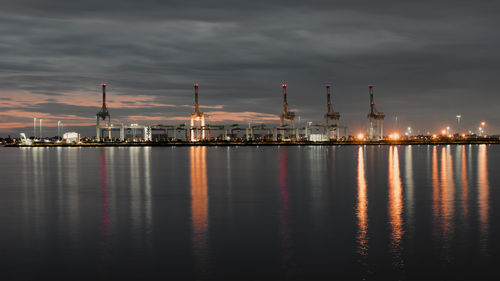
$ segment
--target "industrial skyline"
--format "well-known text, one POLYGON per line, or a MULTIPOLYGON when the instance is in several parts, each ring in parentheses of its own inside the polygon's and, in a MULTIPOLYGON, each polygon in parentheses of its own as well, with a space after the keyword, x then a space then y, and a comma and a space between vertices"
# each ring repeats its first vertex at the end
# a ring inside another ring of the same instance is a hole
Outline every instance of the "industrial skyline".
POLYGON ((95 120, 95 107, 99 105, 100 98, 95 85, 102 80, 114 87, 107 103, 112 110, 113 122, 154 124, 161 123, 177 124, 190 121, 187 112, 192 111, 192 80, 203 85, 203 101, 199 106, 210 123, 238 123, 249 122, 268 123, 279 122, 282 98, 276 91, 276 81, 286 82, 290 88, 288 102, 297 122, 324 122, 324 84, 333 84, 335 109, 342 114, 341 121, 351 132, 365 131, 367 110, 366 99, 366 82, 373 81, 378 85, 376 101, 385 115, 384 128, 390 131, 398 124, 400 128, 411 127, 414 133, 439 132, 443 127, 457 127, 456 115, 461 115, 459 126, 464 129, 477 129, 479 122, 486 121, 489 132, 500 133, 499 98, 496 87, 499 40, 492 27, 499 25, 497 1, 476 3, 451 1, 407 3, 392 1, 377 3, 370 1, 320 1, 308 4, 298 1, 272 1, 265 4, 253 4, 242 1, 198 3, 144 1, 140 3, 133 1, 88 1, 84 4, 63 2, 56 0, 6 2, 0 14, 2 40, 0 58, 0 135, 15 135, 30 128, 34 118, 42 119, 48 135, 50 126, 55 134, 58 121, 86 135, 91 134, 95 120))
MULTIPOLYGON (((373 90, 375 86, 372 82, 368 84, 369 101, 369 112, 366 116, 366 127, 347 133, 349 128, 340 122, 340 112, 333 111, 334 106, 331 100, 332 84, 325 84, 327 100, 327 111, 324 115, 324 123, 304 120, 304 124, 300 122, 300 116, 298 116, 298 123, 295 122, 295 112, 300 110, 290 110, 287 98, 287 84, 282 84, 283 107, 279 119, 272 117, 263 119, 249 118, 237 121, 243 121, 242 127, 246 127, 245 123, 256 125, 261 124, 265 124, 273 126, 300 129, 311 125, 317 128, 321 128, 329 138, 339 138, 342 129, 345 136, 362 134, 369 139, 382 139, 390 134, 423 135, 431 135, 435 133, 443 135, 455 134, 456 133, 464 134, 484 133, 486 123, 482 120, 479 125, 478 132, 474 129, 470 130, 461 127, 460 123, 461 115, 457 115, 457 124, 453 128, 446 126, 436 132, 427 130, 420 132, 413 132, 410 126, 406 129, 399 127, 397 116, 395 114, 395 124, 390 127, 390 133, 384 132, 384 120, 386 116, 383 112, 377 111, 374 100, 374 94, 373 90)), ((191 141, 205 139, 205 126, 216 125, 220 124, 225 121, 233 121, 231 120, 210 120, 209 116, 206 117, 204 112, 200 110, 201 106, 198 101, 199 91, 199 84, 194 82, 194 110, 191 114, 190 118, 186 117, 182 117, 170 120, 180 121, 189 120, 189 122, 184 122, 183 126, 189 126, 190 129, 189 134, 191 141)), ((109 111, 106 96, 106 91, 107 83, 102 83, 102 105, 100 109, 97 113, 94 125, 103 127, 97 130, 96 139, 100 139, 101 134, 100 130, 112 126, 122 126, 126 124, 120 117, 117 122, 113 125, 109 111)), ((46 136, 42 134, 42 118, 33 117, 33 136, 46 137, 51 136, 49 132, 46 136), (37 120, 40 123, 37 130, 37 120)), ((140 126, 164 126, 160 119, 152 119, 157 123, 146 122, 151 120, 147 116, 143 116, 140 126)), ((56 136, 61 136, 63 131, 61 125, 61 120, 57 120, 57 132, 56 136)), ((180 124, 168 124, 171 128, 180 124)), ((54 130, 49 123, 49 131, 54 130)), ((135 122, 133 126, 138 126, 135 122)), ((246 112, 241 113, 243 116, 246 112)))
MULTIPOLYGON (((102 108, 96 115, 96 141, 118 139, 123 142, 127 137, 126 131, 130 132, 127 138, 136 139, 136 130, 142 131, 141 138, 147 141, 172 140, 180 139, 179 131, 184 132, 186 140, 193 142, 221 138, 226 141, 239 137, 233 131, 246 131, 243 138, 248 141, 262 138, 274 140, 283 139, 293 140, 306 139, 310 141, 325 141, 346 139, 350 137, 360 140, 380 141, 385 139, 396 140, 403 136, 407 137, 425 135, 435 138, 439 135, 448 137, 457 134, 463 137, 476 134, 486 136, 485 128, 486 124, 483 120, 477 131, 463 130, 460 126, 461 115, 457 115, 457 126, 453 129, 448 125, 440 132, 414 132, 410 126, 405 130, 398 127, 396 115, 396 124, 389 133, 384 133, 384 120, 386 115, 376 109, 374 95, 374 83, 369 83, 368 87, 370 111, 367 115, 366 135, 362 132, 349 132, 348 127, 340 123, 340 112, 333 111, 333 104, 331 100, 331 84, 326 84, 327 108, 323 123, 309 121, 303 124, 295 122, 295 112, 289 109, 287 97, 287 84, 282 83, 283 108, 281 112, 279 125, 266 123, 256 124, 255 120, 248 121, 248 126, 244 124, 219 124, 207 122, 204 112, 200 110, 199 95, 199 84, 194 82, 194 109, 190 117, 189 125, 185 123, 180 125, 159 123, 152 125, 137 124, 111 123, 111 117, 107 109, 106 98, 106 83, 102 83, 102 108), (254 135, 255 130, 267 131, 267 137, 260 134, 254 135), (160 131, 160 135, 154 137, 153 130, 160 131), (112 131, 118 131, 120 136, 113 136, 112 131), (210 136, 212 131, 218 131, 215 136, 210 136), (174 134, 169 136, 169 131, 174 134), (104 124, 100 122, 107 120, 104 124), (131 136, 130 131, 134 131, 131 136)), ((36 123, 33 131, 36 136, 36 123)))

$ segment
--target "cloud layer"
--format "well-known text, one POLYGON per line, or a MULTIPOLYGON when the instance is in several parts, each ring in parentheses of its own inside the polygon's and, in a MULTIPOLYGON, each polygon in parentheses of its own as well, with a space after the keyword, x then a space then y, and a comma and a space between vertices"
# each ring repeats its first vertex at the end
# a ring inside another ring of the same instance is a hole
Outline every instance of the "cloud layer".
POLYGON ((498 113, 500 100, 495 83, 499 73, 498 35, 500 4, 496 1, 421 1, 410 3, 398 1, 264 1, 257 3, 245 1, 91 1, 34 0, 30 1, 11 1, 3 5, 0 20, 0 133, 16 133, 30 125, 34 117, 47 119, 49 125, 61 120, 69 126, 82 126, 93 123, 100 106, 100 82, 107 82, 112 118, 118 122, 177 122, 189 116, 193 100, 192 82, 200 82, 200 102, 214 122, 275 122, 281 110, 281 82, 289 83, 289 105, 305 121, 321 122, 326 107, 324 83, 333 83, 334 108, 342 114, 342 122, 355 131, 363 129, 369 106, 367 84, 372 81, 377 85, 375 98, 378 109, 386 113, 386 128, 393 128, 396 114, 401 124, 425 132, 456 124, 455 115, 462 114, 463 127, 473 129, 484 119, 492 131, 500 130, 498 113))

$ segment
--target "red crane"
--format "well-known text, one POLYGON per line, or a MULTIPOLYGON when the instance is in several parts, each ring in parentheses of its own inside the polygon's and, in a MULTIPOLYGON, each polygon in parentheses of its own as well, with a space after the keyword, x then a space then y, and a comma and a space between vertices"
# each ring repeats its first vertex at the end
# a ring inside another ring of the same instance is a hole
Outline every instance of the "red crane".
POLYGON ((285 124, 285 120, 289 120, 292 127, 294 127, 294 122, 295 112, 291 111, 288 110, 287 95, 287 86, 286 84, 282 84, 283 102, 283 110, 280 116, 280 127, 283 127, 285 124))

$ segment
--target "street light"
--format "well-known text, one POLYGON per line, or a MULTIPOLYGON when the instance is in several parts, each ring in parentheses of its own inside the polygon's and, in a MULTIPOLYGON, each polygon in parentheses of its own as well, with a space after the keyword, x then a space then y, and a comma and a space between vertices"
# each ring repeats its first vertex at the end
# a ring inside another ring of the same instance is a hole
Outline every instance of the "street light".
POLYGON ((59 120, 57 124, 58 138, 59 141, 61 138, 61 128, 60 130, 61 126, 61 121, 59 120))
POLYGON ((397 114, 394 115, 395 119, 395 128, 396 132, 399 131, 398 116, 397 114))

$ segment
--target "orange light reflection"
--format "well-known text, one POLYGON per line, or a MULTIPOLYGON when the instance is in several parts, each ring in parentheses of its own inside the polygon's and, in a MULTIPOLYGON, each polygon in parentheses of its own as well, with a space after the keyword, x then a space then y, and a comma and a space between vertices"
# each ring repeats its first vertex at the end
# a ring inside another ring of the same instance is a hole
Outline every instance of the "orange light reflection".
POLYGON ((398 147, 391 147, 389 151, 389 217, 391 228, 391 246, 396 267, 402 267, 403 263, 401 255, 401 242, 404 232, 403 227, 402 210, 403 212, 402 185, 400 175, 398 147))
POLYGON ((481 248, 483 251, 487 249, 487 243, 489 223, 488 219, 489 213, 489 186, 487 166, 487 146, 483 144, 479 146, 478 157, 478 199, 479 213, 481 248))
POLYGON ((462 179, 461 177, 462 185, 462 192, 463 212, 464 216, 466 216, 468 212, 468 189, 467 172, 465 150, 465 146, 462 146, 461 157, 461 171, 462 179))
MULTIPOLYGON (((441 154, 441 198, 440 202, 441 208, 441 224, 442 236, 445 242, 451 241, 453 232, 454 200, 454 189, 453 172, 452 161, 450 151, 450 147, 443 147, 441 154)), ((446 243, 445 243, 444 247, 450 246, 446 243)))
POLYGON ((437 148, 436 146, 433 146, 432 157, 432 175, 433 201, 433 219, 437 219, 439 215, 439 210, 438 205, 440 200, 439 187, 438 167, 437 148))
POLYGON ((197 265, 201 271, 206 271, 206 264, 208 261, 207 249, 208 209, 208 202, 206 160, 206 147, 190 147, 190 167, 191 189, 191 200, 192 222, 192 238, 193 248, 197 261, 197 265))
POLYGON ((358 247, 358 253, 364 256, 368 255, 368 242, 367 233, 368 223, 367 208, 368 204, 367 191, 367 187, 365 175, 364 154, 363 147, 359 147, 358 152, 358 173, 357 177, 358 187, 358 199, 356 211, 357 216, 358 220, 358 231, 357 235, 358 247))

